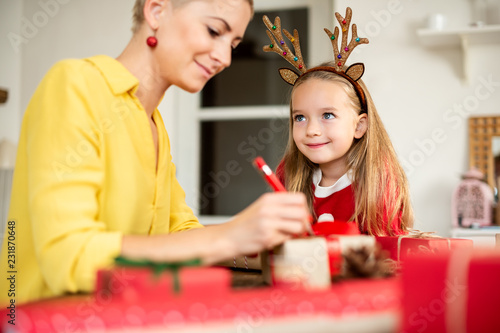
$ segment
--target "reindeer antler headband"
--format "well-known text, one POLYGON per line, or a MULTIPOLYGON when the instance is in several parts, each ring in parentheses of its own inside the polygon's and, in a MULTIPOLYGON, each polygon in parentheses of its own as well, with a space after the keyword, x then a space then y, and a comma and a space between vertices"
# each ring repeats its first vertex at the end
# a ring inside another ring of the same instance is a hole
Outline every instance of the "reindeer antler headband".
POLYGON ((356 63, 350 66, 344 71, 344 66, 353 49, 360 44, 369 44, 368 38, 359 38, 357 35, 357 28, 356 24, 352 24, 352 34, 350 42, 348 44, 348 37, 350 24, 352 16, 352 10, 347 6, 345 19, 339 13, 335 13, 336 18, 342 29, 342 38, 340 50, 338 46, 339 27, 335 27, 333 35, 327 28, 324 29, 331 41, 335 57, 337 62, 335 67, 329 66, 319 66, 307 70, 301 53, 298 30, 294 29, 293 37, 285 28, 283 32, 293 45, 295 53, 295 56, 285 42, 281 32, 281 21, 279 17, 275 18, 274 25, 265 14, 262 19, 268 29, 266 32, 272 43, 263 47, 264 52, 274 52, 279 54, 302 73, 300 74, 289 68, 280 68, 279 72, 282 79, 291 85, 294 85, 298 78, 311 72, 318 71, 325 71, 332 72, 347 79, 353 86, 357 94, 361 104, 363 113, 367 111, 366 98, 363 89, 357 81, 361 78, 364 72, 364 63, 356 63))

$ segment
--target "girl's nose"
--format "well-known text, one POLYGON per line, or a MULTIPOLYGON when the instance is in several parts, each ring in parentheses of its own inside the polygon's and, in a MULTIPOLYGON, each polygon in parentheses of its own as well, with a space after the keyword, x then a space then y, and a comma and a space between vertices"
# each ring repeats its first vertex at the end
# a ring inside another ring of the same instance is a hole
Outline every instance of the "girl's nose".
POLYGON ((321 134, 321 129, 320 125, 317 121, 313 120, 312 120, 308 123, 306 131, 306 135, 311 136, 317 136, 321 134))

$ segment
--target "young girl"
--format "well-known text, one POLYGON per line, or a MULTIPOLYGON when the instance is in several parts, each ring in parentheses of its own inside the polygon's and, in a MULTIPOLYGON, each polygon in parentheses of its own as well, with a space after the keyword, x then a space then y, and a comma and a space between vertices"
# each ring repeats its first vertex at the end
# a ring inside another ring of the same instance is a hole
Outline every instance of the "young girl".
MULTIPOLYGON (((332 72, 322 71, 314 71, 300 77, 296 82, 292 91, 290 106, 290 133, 288 145, 282 162, 277 172, 289 191, 305 193, 318 224, 327 221, 356 221, 361 232, 378 236, 405 234, 412 223, 413 219, 407 179, 398 161, 392 145, 367 89, 362 81, 358 81, 366 96, 367 110, 362 112, 360 101, 352 85, 344 78, 332 72)), ((334 66, 333 62, 321 66, 334 66)))
POLYGON ((272 24, 268 17, 263 18, 271 44, 264 46, 263 51, 277 53, 291 63, 301 74, 287 68, 279 68, 280 76, 293 87, 290 104, 290 124, 288 145, 282 161, 278 167, 277 174, 285 184, 288 191, 305 193, 316 223, 331 221, 355 221, 362 233, 381 236, 405 234, 412 225, 413 218, 407 179, 398 161, 393 147, 366 86, 360 79, 364 72, 364 65, 359 63, 346 67, 346 61, 353 49, 360 44, 368 44, 368 39, 358 37, 356 25, 352 24, 352 35, 349 43, 348 38, 352 11, 348 6, 345 17, 334 13, 341 28, 335 27, 334 33, 324 29, 331 41, 336 60, 310 69, 306 68, 300 49, 298 31, 291 34, 287 30, 282 31, 293 45, 296 54, 285 44, 281 31, 281 22, 278 16, 272 24))

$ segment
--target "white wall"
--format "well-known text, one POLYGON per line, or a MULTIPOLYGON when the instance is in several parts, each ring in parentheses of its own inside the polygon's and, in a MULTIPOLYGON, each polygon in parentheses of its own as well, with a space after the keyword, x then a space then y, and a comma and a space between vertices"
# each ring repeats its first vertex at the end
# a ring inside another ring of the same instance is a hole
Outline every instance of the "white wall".
MULTIPOLYGON (((500 45, 475 47, 471 51, 471 76, 468 85, 462 81, 462 54, 460 49, 431 49, 423 47, 417 37, 416 32, 428 14, 439 12, 447 15, 449 27, 467 26, 470 15, 469 0, 369 0, 336 0, 334 8, 343 13, 347 4, 354 9, 354 21, 370 40, 370 45, 359 47, 352 60, 364 61, 366 68, 364 79, 370 89, 382 118, 409 176, 418 229, 437 232, 441 236, 449 236, 451 193, 468 167, 467 128, 466 116, 454 112, 455 105, 462 105, 473 100, 477 89, 483 89, 481 81, 489 78, 497 83, 488 97, 479 101, 477 106, 469 107, 467 113, 472 115, 500 113, 500 68, 497 64, 500 53, 500 45), (441 131, 441 142, 431 142, 432 132, 441 131)), ((24 1, 0 1, 0 86, 7 86, 12 94, 9 103, 0 107, 0 137, 7 136, 17 142, 20 124, 19 118, 31 95, 46 71, 58 60, 69 57, 79 58, 99 54, 118 55, 130 37, 132 0, 24 0, 24 1), (17 30, 27 35, 27 42, 21 46, 22 62, 20 57, 5 40, 5 31, 17 30), (36 29, 28 30, 31 23, 36 29)), ((169 91, 161 107, 174 147, 176 135, 172 126, 176 102, 174 93, 169 91)), ((495 4, 499 0, 489 0, 495 4)))
POLYGON ((8 99, 6 104, 0 104, 0 140, 5 139, 14 142, 18 141, 22 111, 21 102, 21 52, 17 52, 15 48, 10 44, 9 37, 13 34, 19 35, 20 29, 20 23, 23 7, 23 1, 0 1, 0 87, 8 90, 8 99))
MULTIPOLYGON (((45 73, 57 61, 67 58, 82 58, 100 54, 104 54, 114 57, 118 56, 127 44, 131 36, 132 16, 132 10, 135 0, 24 0, 24 15, 35 28, 34 36, 29 38, 29 42, 23 45, 22 77, 23 91, 21 105, 24 111, 32 94, 45 73), (44 15, 48 20, 43 20, 44 15)), ((175 128, 173 121, 175 114, 171 111, 175 105, 174 89, 170 89, 160 107, 167 129, 175 142, 175 128)))
POLYGON ((43 76, 54 63, 64 58, 81 58, 99 54, 107 54, 114 57, 119 55, 121 51, 126 45, 131 35, 131 11, 134 1, 130 0, 109 1, 93 0, 24 0, 24 16, 35 29, 28 41, 23 47, 23 70, 22 81, 23 85, 22 106, 26 107, 30 97, 43 76))
MULTIPOLYGON (((428 14, 441 13, 446 16, 449 28, 467 27, 471 13, 469 0, 421 0, 417 1, 401 0, 373 0, 369 1, 355 0, 337 0, 335 4, 336 11, 345 12, 346 5, 354 9, 353 20, 371 41, 369 45, 357 48, 363 50, 356 52, 356 60, 365 62, 366 68, 364 80, 368 86, 394 145, 409 177, 416 218, 416 228, 425 231, 434 231, 443 236, 449 236, 451 221, 451 194, 460 181, 460 176, 468 169, 468 116, 495 114, 500 114, 500 67, 498 61, 500 54, 500 45, 476 46, 471 49, 470 59, 471 63, 469 83, 464 83, 462 66, 463 54, 459 48, 444 49, 423 47, 416 34, 416 29, 422 28, 428 14), (492 79, 495 83, 492 93, 481 82, 492 79), (477 89, 489 97, 482 99, 476 98, 477 89), (433 133, 439 133, 437 142, 433 137, 433 133), (462 107, 463 115, 456 112, 462 107)), ((498 7, 498 0, 490 2, 498 7)))

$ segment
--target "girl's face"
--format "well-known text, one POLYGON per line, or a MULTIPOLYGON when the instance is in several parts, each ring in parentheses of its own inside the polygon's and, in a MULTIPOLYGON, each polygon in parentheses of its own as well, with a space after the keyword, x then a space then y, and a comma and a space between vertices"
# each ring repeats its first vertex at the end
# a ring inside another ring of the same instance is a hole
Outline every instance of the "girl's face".
POLYGON ((346 155, 355 138, 361 138, 365 132, 363 124, 366 124, 366 114, 358 115, 354 109, 341 83, 334 82, 314 78, 306 81, 294 89, 292 96, 293 139, 298 148, 308 159, 319 165, 321 169, 330 168, 344 172, 346 171, 346 155))
POLYGON ((240 43, 251 17, 251 8, 247 0, 194 0, 175 8, 169 1, 157 11, 159 26, 155 33, 159 43, 154 52, 155 61, 161 73, 162 78, 169 84, 173 84, 189 92, 196 92, 202 89, 208 80, 230 65, 232 49, 240 43))

